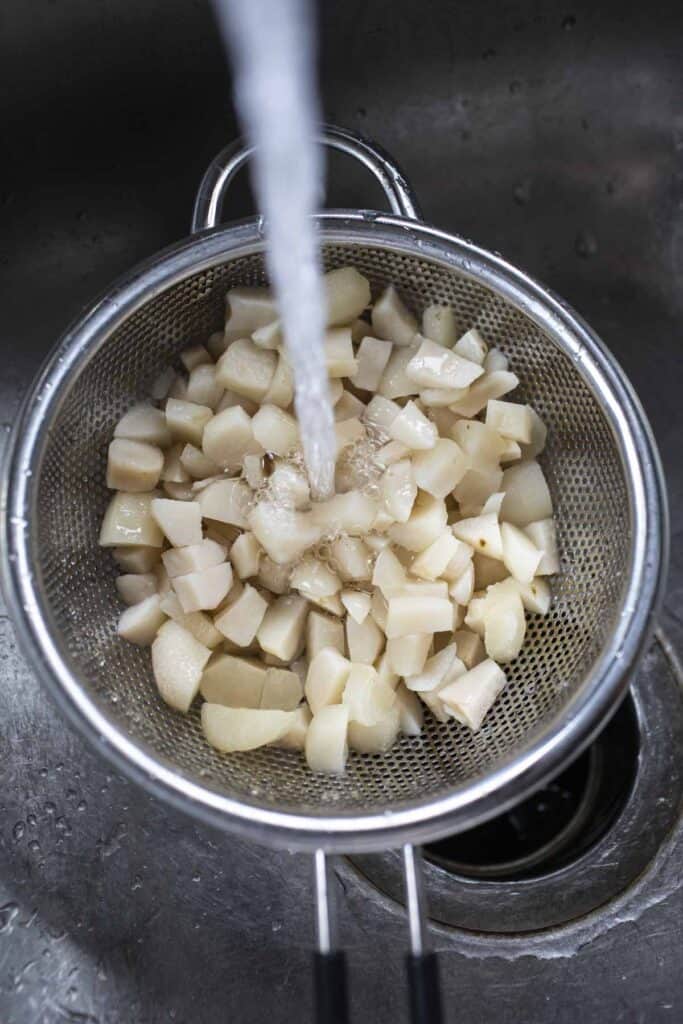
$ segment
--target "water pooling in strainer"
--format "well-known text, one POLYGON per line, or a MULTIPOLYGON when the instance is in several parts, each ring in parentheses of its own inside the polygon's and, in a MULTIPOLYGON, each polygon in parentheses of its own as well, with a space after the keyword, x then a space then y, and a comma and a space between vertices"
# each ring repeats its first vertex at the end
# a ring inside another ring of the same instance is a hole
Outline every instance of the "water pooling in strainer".
POLYGON ((335 450, 334 429, 322 340, 326 320, 318 241, 312 220, 322 193, 322 154, 315 138, 319 119, 314 87, 312 13, 307 0, 214 0, 214 6, 233 57, 236 105, 250 143, 254 146, 253 179, 259 206, 266 219, 268 271, 277 296, 287 350, 295 381, 295 404, 312 493, 319 498, 330 496, 334 487, 335 450))

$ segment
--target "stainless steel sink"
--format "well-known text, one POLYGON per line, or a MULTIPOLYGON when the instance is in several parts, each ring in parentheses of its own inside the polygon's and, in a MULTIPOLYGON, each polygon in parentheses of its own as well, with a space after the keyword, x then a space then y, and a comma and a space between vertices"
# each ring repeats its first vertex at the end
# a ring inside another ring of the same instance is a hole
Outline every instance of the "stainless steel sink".
MULTIPOLYGON (((625 365, 652 421, 668 473, 674 537, 681 532, 683 497, 680 315, 683 311, 683 64, 680 59, 683 13, 679 4, 657 3, 631 10, 622 3, 494 2, 328 2, 321 4, 321 75, 326 117, 372 135, 398 158, 418 190, 427 220, 496 248, 554 288, 584 314, 625 365)), ((310 1019, 308 951, 314 936, 308 860, 275 854, 199 829, 112 774, 66 728, 15 651, 11 626, 0 607, 0 1016, 2 1024, 193 1022, 233 1019, 245 1024, 310 1019)), ((207 162, 236 132, 228 98, 229 82, 206 3, 183 0, 4 0, 0 35, 2 158, 0 174, 0 301, 4 363, 0 379, 0 447, 33 372, 69 320, 122 270, 187 233, 194 191, 207 162)), ((680 781, 673 770, 657 782, 650 826, 605 835, 607 886, 595 861, 571 864, 567 885, 583 898, 555 925, 528 930, 536 904, 524 884, 464 881, 437 865, 429 869, 449 1021, 666 1023, 683 1017, 680 781), (472 885, 483 902, 508 901, 510 914, 477 914, 472 885)), ((390 860, 377 866, 338 865, 342 937, 350 953, 355 1019, 383 1023, 405 1019, 401 950, 406 945, 403 917, 392 897, 390 860)), ((683 563, 675 541, 662 636, 643 666, 637 689, 656 703, 671 743, 681 716, 676 651, 683 651, 683 563)), ((331 165, 330 205, 372 207, 382 202, 366 180, 340 159, 331 165)), ((242 216, 250 202, 246 185, 232 196, 227 216, 242 216)), ((648 734, 638 756, 651 759, 654 735, 648 734)))

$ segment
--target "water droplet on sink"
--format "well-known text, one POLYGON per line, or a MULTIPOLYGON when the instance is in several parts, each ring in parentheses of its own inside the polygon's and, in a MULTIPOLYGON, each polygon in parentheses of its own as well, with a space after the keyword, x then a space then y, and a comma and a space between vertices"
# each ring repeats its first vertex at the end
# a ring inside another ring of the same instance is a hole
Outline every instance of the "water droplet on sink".
POLYGON ((14 826, 12 832, 14 840, 18 842, 21 840, 25 833, 25 823, 22 821, 18 821, 14 826))
POLYGON ((20 909, 17 904, 12 901, 0 907, 0 934, 11 932, 16 918, 20 909))

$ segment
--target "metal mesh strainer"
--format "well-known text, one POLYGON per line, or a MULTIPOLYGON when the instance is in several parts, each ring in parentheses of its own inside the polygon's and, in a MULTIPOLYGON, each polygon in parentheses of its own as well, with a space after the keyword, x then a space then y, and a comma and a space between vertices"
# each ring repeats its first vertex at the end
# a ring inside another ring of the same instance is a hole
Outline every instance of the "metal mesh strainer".
MULTIPOLYGON (((468 826, 517 799, 582 748, 619 700, 646 635, 658 597, 665 555, 664 504, 656 454, 643 413, 614 360, 577 316, 541 287, 497 257, 405 217, 339 212, 319 217, 325 266, 352 264, 369 277, 375 290, 392 281, 416 311, 435 301, 452 304, 463 330, 474 325, 507 354, 523 385, 514 397, 531 402, 549 426, 549 444, 542 458, 553 496, 563 560, 550 615, 531 622, 523 652, 510 669, 510 684, 476 736, 454 722, 445 727, 429 719, 421 738, 404 738, 386 757, 351 756, 345 777, 312 776, 298 755, 270 748, 225 758, 211 752, 202 737, 197 714, 182 718, 161 703, 152 684, 149 654, 116 639, 119 607, 110 555, 95 543, 107 496, 104 482, 107 445, 118 417, 181 349, 222 326, 225 292, 230 286, 264 282, 263 242, 258 221, 252 220, 190 238, 134 271, 67 333, 40 376, 16 431, 6 487, 6 583, 26 652, 75 721, 124 768, 187 809, 242 832, 292 846, 367 849, 430 838, 468 826)), ((410 216, 416 210, 406 185, 385 157, 345 133, 330 133, 326 141, 360 157, 388 188, 394 210, 410 216)), ((222 192, 246 154, 230 152, 220 156, 206 177, 195 214, 195 225, 216 222, 222 192)))

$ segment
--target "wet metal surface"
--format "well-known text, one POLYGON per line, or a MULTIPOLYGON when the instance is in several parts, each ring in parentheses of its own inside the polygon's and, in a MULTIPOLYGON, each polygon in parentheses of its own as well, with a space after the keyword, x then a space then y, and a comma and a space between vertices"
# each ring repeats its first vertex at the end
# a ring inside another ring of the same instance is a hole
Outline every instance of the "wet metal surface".
MULTIPOLYGON (((323 103, 328 119, 367 132, 394 154, 415 184, 428 220, 499 250, 553 287, 588 319, 630 373, 653 424, 668 475, 673 527, 672 567, 663 622, 675 649, 683 650, 683 568, 680 543, 683 497, 680 315, 683 305, 681 9, 672 2, 629 12, 623 3, 404 3, 323 4, 323 103)), ((262 850, 196 827, 113 774, 70 733, 24 666, 15 648, 11 627, 0 608, 0 1017, 3 1024, 241 1021, 247 1024, 310 1018, 309 950, 314 939, 310 861, 262 850)), ((208 161, 236 132, 225 100, 227 80, 205 3, 59 0, 6 0, 1 27, 3 159, 0 171, 0 295, 3 371, 0 375, 0 446, 31 376, 67 322, 120 272, 187 232, 194 191, 208 161)), ((437 930, 450 1020, 518 1022, 669 1022, 683 1017, 681 839, 680 822, 635 884, 601 909, 557 930, 516 937, 437 930)), ((402 958, 408 934, 401 910, 342 865, 338 872, 341 938, 350 952, 355 1020, 405 1021, 402 958)), ((381 201, 363 177, 334 160, 331 199, 337 205, 376 205, 381 201)), ((647 684, 656 687, 666 667, 657 649, 646 662, 647 684)), ((246 196, 236 191, 228 216, 245 210, 246 196)), ((657 797, 669 805, 680 798, 673 784, 657 797)))

